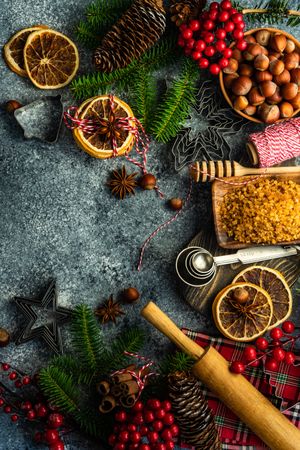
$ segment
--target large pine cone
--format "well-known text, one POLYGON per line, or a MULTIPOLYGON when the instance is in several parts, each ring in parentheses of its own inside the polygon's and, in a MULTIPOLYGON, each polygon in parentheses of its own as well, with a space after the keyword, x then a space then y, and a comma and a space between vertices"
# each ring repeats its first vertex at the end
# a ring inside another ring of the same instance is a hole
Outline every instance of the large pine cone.
POLYGON ((180 428, 181 437, 184 442, 193 446, 199 450, 221 450, 221 445, 217 430, 215 426, 214 417, 204 397, 198 380, 191 374, 187 374, 183 372, 176 372, 168 377, 169 394, 172 404, 172 408, 177 422, 180 428))
POLYGON ((162 4, 162 0, 135 0, 132 5, 106 35, 103 39, 100 46, 96 50, 94 54, 94 59, 97 71, 110 72, 116 69, 125 67, 133 60, 138 58, 158 40, 165 30, 166 21, 165 11, 162 4))
POLYGON ((206 4, 206 0, 187 0, 179 1, 173 0, 173 4, 170 7, 171 21, 174 22, 178 26, 186 22, 191 19, 197 18, 206 4))

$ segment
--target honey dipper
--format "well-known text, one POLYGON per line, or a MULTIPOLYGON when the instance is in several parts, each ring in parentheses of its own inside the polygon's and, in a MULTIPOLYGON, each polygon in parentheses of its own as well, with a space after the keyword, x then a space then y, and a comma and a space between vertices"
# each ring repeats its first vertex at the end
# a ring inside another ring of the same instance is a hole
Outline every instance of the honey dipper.
POLYGON ((216 178, 220 178, 236 176, 271 174, 294 173, 300 173, 300 166, 286 166, 262 168, 251 168, 245 167, 234 161, 224 160, 226 161, 218 161, 198 161, 192 164, 190 168, 190 174, 195 182, 205 182, 207 181, 212 182, 216 178))

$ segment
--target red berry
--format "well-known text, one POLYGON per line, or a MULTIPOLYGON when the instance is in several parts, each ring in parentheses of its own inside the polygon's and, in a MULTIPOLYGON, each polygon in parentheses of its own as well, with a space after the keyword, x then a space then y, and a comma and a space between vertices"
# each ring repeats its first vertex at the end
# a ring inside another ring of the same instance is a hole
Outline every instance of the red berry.
POLYGON ((152 425, 152 426, 154 430, 155 431, 159 432, 160 431, 164 428, 163 422, 159 420, 155 420, 152 425))
POLYGON ((194 48, 195 40, 191 38, 191 39, 186 40, 185 47, 189 49, 193 49, 194 48))
POLYGON ((164 424, 168 425, 172 425, 174 422, 174 416, 173 414, 168 412, 163 419, 164 424))
POLYGON ((126 431, 127 429, 127 423, 122 423, 120 426, 119 432, 120 431, 121 432, 122 431, 126 431))
POLYGON ((262 360, 255 360, 247 364, 250 366, 253 367, 258 367, 260 365, 261 361, 262 360))
POLYGON ((162 419, 166 416, 166 412, 165 409, 161 408, 155 412, 157 413, 155 414, 157 419, 162 419))
POLYGON ((2 407, 3 406, 5 402, 3 398, 0 398, 0 407, 2 407))
POLYGON ((133 424, 129 424, 127 428, 128 431, 131 432, 132 432, 137 430, 137 426, 133 424))
POLYGON ((221 58, 218 63, 220 68, 223 69, 227 67, 229 63, 229 60, 225 58, 221 58))
POLYGON ((212 57, 215 53, 216 51, 214 47, 213 46, 209 46, 204 50, 204 54, 209 57, 212 57))
POLYGON ((27 417, 28 420, 34 420, 36 417, 36 412, 32 409, 30 409, 27 413, 26 417, 27 417))
POLYGON ((240 30, 244 30, 246 25, 245 24, 244 22, 239 22, 235 24, 235 29, 240 30))
POLYGON ((155 447, 155 450, 166 450, 166 445, 163 443, 157 443, 155 447))
POLYGON ((178 436, 180 431, 178 425, 176 424, 172 424, 169 429, 170 429, 171 432, 173 437, 174 437, 178 436))
POLYGON ((253 346, 249 346, 245 348, 243 355, 247 361, 252 361, 256 359, 257 355, 256 348, 253 346))
POLYGON ((192 31, 196 31, 200 29, 200 24, 199 20, 191 20, 189 23, 189 27, 192 31))
POLYGON ((196 61, 197 60, 198 60, 202 57, 202 53, 198 51, 194 51, 192 54, 192 59, 196 61))
POLYGON ((138 444, 136 443, 140 442, 142 436, 140 435, 142 434, 137 431, 132 431, 134 432, 130 433, 129 438, 130 442, 134 443, 132 444, 138 444))
POLYGON ((192 38, 193 35, 193 31, 191 29, 187 28, 182 32, 182 35, 184 39, 188 39, 192 38))
POLYGON ((147 444, 142 444, 137 448, 140 450, 151 450, 151 447, 147 444))
POLYGON ((60 440, 54 443, 49 446, 49 450, 64 450, 65 448, 64 443, 60 440))
POLYGON ((232 7, 229 11, 230 15, 232 15, 238 13, 237 9, 233 8, 232 7))
POLYGON ((47 423, 49 427, 54 428, 58 428, 62 426, 64 421, 64 418, 62 414, 56 413, 51 413, 48 418, 48 422, 47 423))
POLYGON ((198 65, 200 67, 198 68, 205 69, 209 66, 209 63, 208 59, 204 58, 200 58, 198 65))
POLYGON ((232 55, 232 49, 230 48, 225 48, 222 53, 223 53, 223 56, 227 59, 229 59, 232 55))
POLYGON ((267 358, 266 362, 265 363, 265 369, 272 371, 276 371, 278 368, 278 363, 275 359, 271 358, 267 358))
POLYGON ((185 46, 185 42, 183 38, 181 37, 179 37, 177 42, 178 46, 183 47, 185 46))
POLYGON ((117 437, 116 439, 116 435, 112 434, 111 434, 108 439, 108 443, 111 447, 112 446, 115 444, 117 437))
POLYGON ((235 40, 239 40, 243 39, 244 35, 244 32, 241 30, 234 30, 233 33, 233 37, 235 40))
POLYGON ((147 436, 149 443, 152 444, 156 443, 159 439, 159 434, 155 431, 150 431, 147 436))
POLYGON ((14 422, 18 421, 19 417, 17 414, 13 414, 11 417, 11 420, 14 422))
POLYGON ((118 411, 115 415, 115 419, 117 422, 121 422, 122 423, 127 421, 127 415, 125 411, 118 411))
POLYGON ((295 356, 293 352, 286 352, 284 362, 288 365, 292 365, 295 361, 296 360, 295 356))
POLYGON ((172 405, 170 401, 168 400, 166 400, 162 402, 162 408, 167 412, 171 410, 172 409, 172 405))
POLYGON ((219 22, 224 22, 228 21, 229 17, 230 16, 228 11, 222 11, 218 16, 218 17, 219 22))
POLYGON ((224 0, 222 1, 221 1, 220 5, 223 10, 230 10, 232 7, 232 5, 230 1, 228 0, 224 0))
POLYGON ((131 410, 135 412, 140 412, 144 409, 144 405, 141 401, 137 401, 134 406, 133 406, 131 410))
POLYGON ((10 369, 10 365, 6 363, 2 363, 2 367, 3 371, 8 371, 10 369))
POLYGON ((269 344, 267 340, 268 339, 262 338, 264 337, 260 337, 256 340, 255 344, 257 348, 257 349, 262 350, 266 350, 268 348, 269 344))
POLYGON ((246 49, 248 45, 247 42, 243 39, 238 41, 237 40, 236 47, 237 49, 241 51, 247 50, 246 49))
POLYGON ((144 419, 142 413, 138 413, 134 416, 133 421, 133 423, 137 425, 140 425, 144 423, 144 419))
POLYGON ((22 383, 21 380, 16 380, 15 383, 15 387, 17 388, 21 388, 22 387, 22 383))
POLYGON ((155 415, 153 411, 149 410, 148 410, 146 411, 145 411, 144 415, 144 419, 146 423, 150 423, 154 421, 155 419, 155 415))
POLYGON ((23 410, 27 410, 27 411, 31 409, 32 409, 32 403, 30 401, 26 401, 21 404, 21 409, 23 410))
POLYGON ((273 328, 270 332, 270 337, 275 340, 279 340, 280 339, 283 337, 283 332, 280 328, 276 327, 277 328, 273 328))
POLYGON ((166 450, 173 450, 175 447, 175 445, 173 441, 171 440, 165 443, 166 445, 166 450))
POLYGON ((179 30, 182 32, 189 27, 186 26, 188 25, 184 23, 180 25, 179 30))
POLYGON ((44 438, 47 444, 51 444, 57 442, 59 439, 59 434, 57 430, 51 429, 46 429, 45 433, 44 434, 44 438))
POLYGON ((224 28, 221 28, 217 29, 215 34, 216 38, 220 40, 224 40, 226 38, 226 34, 227 34, 224 28))
POLYGON ((219 65, 214 63, 215 64, 211 64, 209 68, 209 70, 212 75, 218 75, 220 71, 221 70, 219 65))
POLYGON ((29 385, 31 382, 31 378, 28 376, 24 376, 22 380, 23 385, 29 385))
POLYGON ((202 22, 207 19, 208 19, 209 12, 207 11, 205 11, 201 13, 201 16, 202 22))
POLYGON ((141 436, 145 436, 147 434, 149 430, 147 426, 143 425, 142 424, 139 430, 141 435, 141 436))
POLYGON ((214 9, 216 10, 212 10, 210 11, 208 16, 210 20, 215 21, 216 21, 216 20, 218 16, 218 10, 214 9))
POLYGON ((4 412, 8 414, 11 413, 12 409, 11 406, 7 405, 4 407, 4 412))
POLYGON ((213 29, 215 25, 213 21, 209 19, 207 20, 205 20, 203 24, 203 28, 208 31, 212 30, 213 29))
POLYGON ((293 322, 291 321, 286 321, 282 324, 282 328, 285 333, 293 333, 294 329, 295 331, 295 326, 293 322))
POLYGON ((227 21, 224 26, 224 28, 227 33, 231 33, 235 28, 235 24, 233 22, 229 21, 227 21))
POLYGON ((40 432, 36 432, 34 436, 34 441, 37 443, 41 443, 43 440, 43 434, 40 432))
POLYGON ((47 416, 48 414, 48 408, 47 410, 46 406, 42 405, 38 407, 36 411, 37 413, 37 417, 38 417, 42 418, 47 416))
POLYGON ((16 372, 14 371, 9 374, 9 379, 11 380, 15 380, 17 377, 18 376, 16 372))
POLYGON ((215 47, 217 51, 221 52, 225 50, 226 46, 226 44, 224 40, 217 40, 215 44, 215 47))
POLYGON ((233 15, 232 13, 231 19, 235 24, 243 21, 243 15, 240 13, 234 13, 233 15))
POLYGON ((206 32, 203 37, 204 41, 209 44, 213 42, 215 37, 214 38, 214 34, 209 32, 206 32))
POLYGON ((279 362, 284 360, 285 356, 285 351, 281 348, 276 348, 272 351, 272 355, 275 360, 279 362))
POLYGON ((271 346, 276 347, 277 347, 281 346, 281 342, 278 340, 272 340, 271 342, 271 346))
POLYGON ((215 9, 219 9, 219 3, 217 2, 213 2, 210 4, 210 8, 211 10, 215 9))
POLYGON ((195 49, 200 52, 201 52, 206 48, 206 44, 203 40, 199 40, 197 41, 196 41, 195 45, 195 49))
POLYGON ((242 361, 233 361, 230 366, 231 373, 232 372, 238 374, 240 374, 244 372, 245 370, 245 366, 242 361))
POLYGON ((192 52, 192 49, 186 48, 184 49, 184 53, 186 56, 190 56, 192 52))
POLYGON ((173 436, 171 430, 169 429, 165 429, 161 434, 162 439, 165 441, 171 441, 173 436))
POLYGON ((118 442, 113 448, 115 450, 124 450, 126 449, 126 445, 123 443, 118 442))
MULTIPOLYGON (((129 432, 124 430, 125 431, 120 432, 119 437, 118 436, 119 441, 124 442, 124 443, 128 441, 129 441, 129 432)), ((133 433, 135 433, 134 431, 133 433)))

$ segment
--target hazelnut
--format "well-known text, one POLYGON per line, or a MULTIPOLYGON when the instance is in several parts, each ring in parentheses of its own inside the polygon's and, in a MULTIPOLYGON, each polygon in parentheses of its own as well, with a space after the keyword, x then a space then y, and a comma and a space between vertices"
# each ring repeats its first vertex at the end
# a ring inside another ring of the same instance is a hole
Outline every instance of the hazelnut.
POLYGON ((259 115, 262 120, 266 123, 270 124, 276 122, 280 117, 280 111, 278 106, 276 105, 269 105, 265 103, 259 107, 258 112, 259 115))
POLYGON ((286 54, 284 57, 284 61, 285 67, 287 70, 291 70, 298 67, 299 65, 299 54, 295 52, 291 52, 293 53, 286 54))
POLYGON ((254 71, 253 67, 248 64, 244 63, 241 63, 239 67, 239 74, 245 76, 251 77, 252 76, 254 71))
POLYGON ((149 173, 145 173, 141 178, 139 182, 140 187, 145 190, 151 190, 155 188, 156 186, 156 180, 155 176, 149 173))
POLYGON ((265 81, 261 83, 260 83, 259 87, 262 95, 265 97, 269 97, 273 95, 275 92, 277 87, 275 83, 271 81, 265 81))
POLYGON ((224 77, 224 85, 226 89, 230 89, 232 84, 233 80, 239 77, 239 76, 236 72, 232 74, 228 74, 228 75, 224 77))
POLYGON ((10 336, 9 332, 5 329, 4 328, 0 328, 0 347, 4 347, 8 345, 10 341, 10 336))
POLYGON ((280 59, 282 55, 280 52, 277 52, 273 51, 269 53, 269 57, 270 61, 276 59, 280 59))
MULTIPOLYGON (((254 67, 259 71, 263 71, 268 69, 269 65, 270 62, 268 57, 266 55, 263 54, 257 55, 254 60, 254 67)), ((284 65, 282 62, 283 66, 283 70, 284 69, 284 65)))
POLYGON ((258 43, 263 46, 267 46, 269 42, 271 35, 271 33, 267 30, 263 29, 265 30, 260 30, 256 32, 255 36, 257 43, 258 43))
POLYGON ((180 198, 171 198, 168 203, 169 203, 170 208, 176 211, 182 209, 183 205, 183 200, 180 198))
POLYGON ((252 88, 248 95, 248 99, 250 104, 254 106, 258 106, 265 102, 265 97, 261 94, 260 90, 256 87, 255 87, 253 88, 252 88))
POLYGON ((242 111, 243 110, 247 107, 249 103, 247 97, 243 96, 239 96, 234 100, 233 105, 234 109, 242 111))
POLYGON ((292 116, 294 112, 294 108, 293 108, 292 104, 291 104, 287 102, 283 102, 279 105, 280 113, 281 117, 284 118, 288 118, 292 116))
POLYGON ((255 43, 257 44, 249 44, 247 48, 244 52, 243 55, 245 59, 245 60, 250 61, 254 60, 254 58, 260 54, 262 54, 262 48, 259 44, 255 43))
POLYGON ((132 287, 128 287, 130 288, 125 289, 122 294, 122 298, 125 302, 130 303, 132 303, 138 300, 140 296, 139 292, 136 288, 132 287))
POLYGON ((281 93, 284 99, 287 100, 291 100, 297 95, 298 91, 298 85, 295 83, 287 83, 281 87, 281 93))
POLYGON ((267 103, 272 104, 277 104, 281 102, 282 100, 282 96, 280 92, 280 88, 277 86, 274 94, 271 96, 267 98, 267 103))
POLYGON ((238 69, 238 61, 233 58, 230 58, 229 61, 228 65, 223 70, 224 73, 229 74, 236 72, 238 69))
POLYGON ((252 86, 252 82, 250 78, 245 76, 240 76, 240 77, 233 81, 231 88, 233 93, 236 95, 247 95, 250 90, 252 86))
POLYGON ((296 69, 292 69, 290 73, 291 77, 291 81, 294 83, 296 83, 299 87, 300 85, 300 68, 294 68, 296 69))
POLYGON ((289 71, 285 69, 280 75, 275 75, 273 81, 279 86, 280 86, 284 84, 289 83, 291 79, 290 73, 289 71))
POLYGON ((284 34, 279 33, 275 33, 271 38, 270 41, 270 45, 272 49, 273 49, 277 52, 281 52, 282 53, 286 47, 287 39, 284 34))
POLYGON ((295 51, 296 47, 295 43, 291 39, 287 39, 287 41, 285 49, 285 53, 291 53, 295 51))
POLYGON ((240 304, 244 304, 248 301, 249 297, 249 293, 245 288, 239 287, 233 290, 233 298, 236 302, 240 304))
POLYGON ((255 74, 255 78, 258 83, 265 81, 271 81, 273 79, 273 75, 267 70, 265 71, 257 71, 255 74))
POLYGON ((261 46, 262 50, 262 54, 266 55, 267 57, 269 54, 269 52, 267 48, 263 46, 261 46))
POLYGON ((254 36, 252 35, 249 35, 245 36, 245 38, 246 42, 250 44, 250 43, 254 43, 255 45, 256 41, 256 40, 254 36))
POLYGON ((256 106, 250 104, 242 111, 246 114, 250 116, 256 115, 255 114, 257 109, 256 106))
POLYGON ((20 103, 16 100, 9 100, 5 105, 5 109, 7 113, 12 113, 16 110, 22 107, 22 104, 20 103))
POLYGON ((298 93, 290 102, 296 111, 297 110, 300 108, 300 92, 298 92, 298 93))
POLYGON ((242 53, 239 49, 235 48, 234 48, 232 52, 232 58, 238 61, 239 62, 241 62, 243 59, 242 53))
POLYGON ((274 59, 274 60, 270 62, 269 71, 274 75, 279 75, 285 70, 285 66, 283 61, 276 59, 274 59))

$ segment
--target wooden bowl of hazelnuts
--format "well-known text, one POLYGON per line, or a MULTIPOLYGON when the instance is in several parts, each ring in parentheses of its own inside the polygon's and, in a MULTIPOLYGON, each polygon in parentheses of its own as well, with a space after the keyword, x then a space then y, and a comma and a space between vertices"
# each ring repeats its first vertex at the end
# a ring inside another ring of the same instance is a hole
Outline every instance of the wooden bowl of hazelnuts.
POLYGON ((224 96, 229 105, 239 114, 245 118, 254 122, 270 124, 293 117, 299 113, 300 109, 300 42, 287 32, 278 29, 268 28, 260 28, 247 31, 244 36, 249 45, 245 51, 240 51, 235 46, 235 42, 231 46, 233 52, 228 65, 220 74, 220 85, 224 96))

